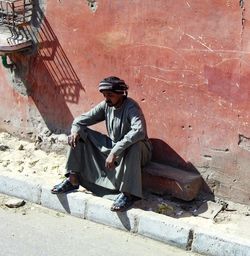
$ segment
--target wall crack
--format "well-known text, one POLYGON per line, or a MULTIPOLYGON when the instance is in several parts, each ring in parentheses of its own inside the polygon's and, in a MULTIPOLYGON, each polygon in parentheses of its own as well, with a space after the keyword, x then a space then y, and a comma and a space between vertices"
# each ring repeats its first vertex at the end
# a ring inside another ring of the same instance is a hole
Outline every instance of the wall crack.
MULTIPOLYGON (((245 18, 245 13, 244 0, 240 0, 239 3, 241 10, 241 27, 240 42, 240 50, 241 48, 240 60, 243 58, 242 57, 243 44, 243 40, 244 28, 246 19, 245 18)), ((240 61, 240 65, 239 70, 240 78, 241 76, 241 61, 240 61)))

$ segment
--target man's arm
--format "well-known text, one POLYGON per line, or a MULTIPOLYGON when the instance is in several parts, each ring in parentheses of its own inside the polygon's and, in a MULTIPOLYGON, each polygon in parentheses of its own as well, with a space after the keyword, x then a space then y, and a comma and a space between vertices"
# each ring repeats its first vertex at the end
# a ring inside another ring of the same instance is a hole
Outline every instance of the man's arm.
POLYGON ((105 102, 103 101, 89 111, 75 118, 72 124, 71 130, 71 134, 69 137, 69 145, 73 147, 75 147, 77 141, 80 137, 84 139, 85 139, 86 135, 85 130, 87 126, 90 126, 102 121, 105 120, 105 102))

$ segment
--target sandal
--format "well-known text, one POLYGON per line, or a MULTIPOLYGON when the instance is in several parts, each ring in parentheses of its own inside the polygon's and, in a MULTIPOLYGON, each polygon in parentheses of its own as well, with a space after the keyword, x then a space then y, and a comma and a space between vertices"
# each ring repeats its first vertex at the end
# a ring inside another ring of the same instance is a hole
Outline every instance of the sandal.
POLYGON ((51 193, 54 194, 66 193, 77 189, 79 188, 79 185, 72 185, 70 181, 67 179, 66 179, 60 183, 56 185, 51 189, 51 193))
POLYGON ((119 194, 117 198, 115 200, 111 208, 111 211, 114 211, 121 212, 126 210, 133 205, 133 204, 136 200, 136 197, 132 196, 133 195, 128 196, 123 193, 122 193, 120 194, 119 194))

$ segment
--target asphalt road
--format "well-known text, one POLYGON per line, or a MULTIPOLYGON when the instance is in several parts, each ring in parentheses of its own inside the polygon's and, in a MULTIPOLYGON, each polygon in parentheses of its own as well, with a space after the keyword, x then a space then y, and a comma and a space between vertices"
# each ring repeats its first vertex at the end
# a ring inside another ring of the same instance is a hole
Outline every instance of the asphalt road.
POLYGON ((183 250, 137 235, 111 228, 85 220, 63 214, 28 203, 23 207, 16 209, 11 209, 4 206, 6 198, 1 197, 0 212, 0 256, 55 256, 59 255, 70 256, 131 256, 189 256, 198 255, 191 252, 187 252, 183 250))

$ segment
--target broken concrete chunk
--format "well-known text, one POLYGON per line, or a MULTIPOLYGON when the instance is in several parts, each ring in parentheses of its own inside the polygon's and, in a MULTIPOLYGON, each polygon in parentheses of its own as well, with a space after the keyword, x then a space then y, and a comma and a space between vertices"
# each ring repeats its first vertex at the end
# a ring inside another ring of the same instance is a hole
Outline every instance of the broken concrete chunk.
POLYGON ((2 145, 1 143, 0 147, 0 151, 7 151, 5 150, 9 149, 9 147, 5 145, 2 145))
POLYGON ((21 143, 20 146, 19 145, 18 150, 24 150, 24 147, 21 143))
POLYGON ((51 136, 52 132, 47 128, 44 128, 41 133, 42 138, 44 136, 48 137, 51 136))
POLYGON ((6 206, 10 208, 17 208, 22 206, 25 205, 25 201, 21 199, 11 199, 9 200, 5 203, 5 207, 6 206))
POLYGON ((250 151, 250 138, 247 137, 243 135, 239 135, 239 141, 238 143, 239 147, 245 150, 250 151))

